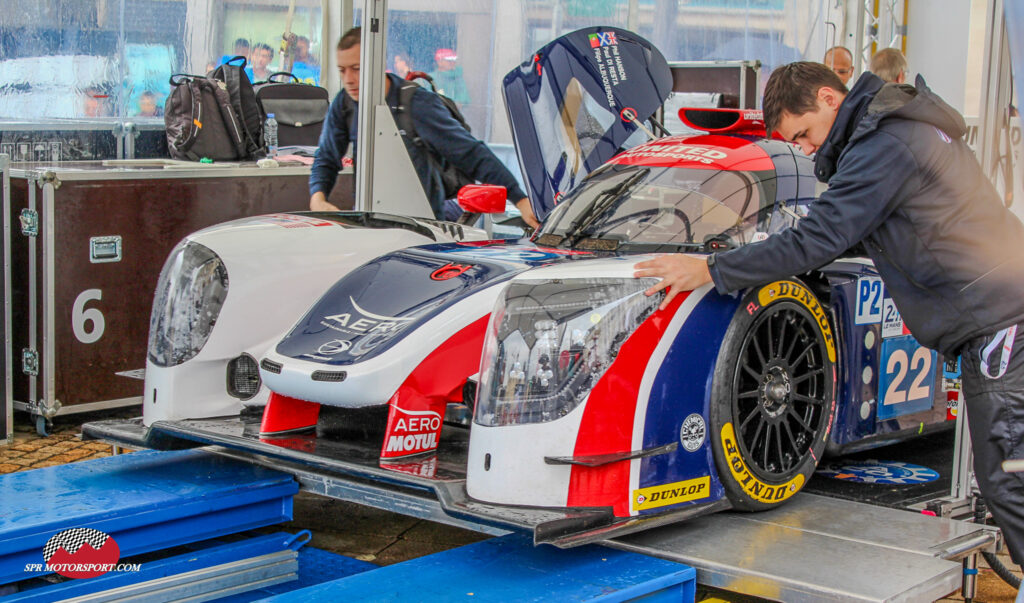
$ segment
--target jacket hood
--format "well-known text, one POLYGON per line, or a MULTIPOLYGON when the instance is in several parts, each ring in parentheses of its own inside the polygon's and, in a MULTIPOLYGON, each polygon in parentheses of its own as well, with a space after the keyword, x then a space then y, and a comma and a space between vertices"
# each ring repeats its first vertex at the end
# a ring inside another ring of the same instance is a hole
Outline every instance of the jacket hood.
POLYGON ((828 137, 815 157, 815 176, 824 183, 834 175, 839 158, 849 143, 875 131, 885 119, 894 118, 921 122, 933 125, 955 140, 966 134, 966 124, 959 113, 931 91, 922 76, 918 75, 914 87, 906 84, 886 83, 873 74, 865 73, 860 77, 843 102, 828 137))

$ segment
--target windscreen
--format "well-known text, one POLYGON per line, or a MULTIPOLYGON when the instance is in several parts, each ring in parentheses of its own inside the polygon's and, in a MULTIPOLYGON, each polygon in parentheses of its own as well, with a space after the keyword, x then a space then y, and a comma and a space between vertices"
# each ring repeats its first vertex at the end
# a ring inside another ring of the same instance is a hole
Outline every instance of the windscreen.
POLYGON ((736 171, 610 164, 593 174, 564 202, 558 206, 543 226, 539 236, 554 235, 563 239, 604 239, 621 243, 648 244, 705 245, 710 241, 719 241, 733 247, 757 240, 756 233, 767 232, 775 199, 774 170, 758 171, 736 171))

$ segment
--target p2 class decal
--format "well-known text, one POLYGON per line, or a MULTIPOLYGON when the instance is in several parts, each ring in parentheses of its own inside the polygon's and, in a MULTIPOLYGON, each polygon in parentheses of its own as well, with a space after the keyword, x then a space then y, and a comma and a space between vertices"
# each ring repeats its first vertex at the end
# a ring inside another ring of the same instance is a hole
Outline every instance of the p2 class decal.
POLYGON ((431 273, 430 278, 437 281, 446 280, 457 277, 473 268, 473 265, 469 264, 460 264, 450 263, 437 269, 431 273))
POLYGON ((600 26, 584 28, 559 37, 536 52, 533 57, 506 75, 503 81, 503 91, 528 195, 538 217, 544 217, 555 205, 555 193, 571 191, 586 175, 609 160, 638 130, 636 124, 619 119, 624 106, 633 109, 641 122, 654 114, 671 92, 672 76, 664 56, 650 42, 626 30, 600 26))
POLYGON ((774 485, 767 484, 756 477, 749 469, 743 460, 736 440, 732 423, 726 423, 723 427, 720 435, 730 472, 735 480, 749 497, 763 503, 779 502, 788 499, 801 489, 805 481, 803 474, 798 474, 791 480, 782 484, 774 485))
POLYGON ((839 461, 826 463, 815 472, 820 475, 846 481, 865 483, 889 485, 906 485, 930 482, 937 479, 941 476, 935 471, 926 467, 903 462, 891 461, 865 460, 845 462, 839 461))
POLYGON ((633 510, 638 511, 671 505, 710 497, 710 477, 706 476, 673 483, 634 490, 632 494, 633 510))
POLYGON ((829 322, 827 312, 808 289, 798 283, 790 281, 777 281, 762 287, 757 294, 759 304, 763 307, 771 303, 784 299, 789 299, 797 302, 808 310, 817 322, 822 331, 825 340, 827 354, 830 361, 834 363, 836 359, 835 340, 829 322))
POLYGON ((883 302, 885 295, 884 285, 879 277, 858 277, 855 294, 856 296, 854 324, 858 325, 867 324, 878 324, 882 321, 883 302))

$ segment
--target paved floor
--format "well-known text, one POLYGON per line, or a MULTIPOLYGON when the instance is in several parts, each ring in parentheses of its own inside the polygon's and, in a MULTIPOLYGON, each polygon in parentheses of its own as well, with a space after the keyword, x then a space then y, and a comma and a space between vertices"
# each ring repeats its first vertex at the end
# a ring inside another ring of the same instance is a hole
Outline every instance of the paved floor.
MULTIPOLYGON (((313 534, 312 546, 380 565, 387 565, 486 539, 483 534, 301 492, 294 501, 294 520, 266 531, 309 529, 313 534)), ((51 436, 39 437, 25 416, 16 415, 14 443, 0 447, 0 474, 104 457, 111 455, 111 446, 97 442, 83 442, 80 438, 79 424, 92 420, 138 415, 137 409, 56 417, 51 436)), ((979 589, 974 601, 990 603, 1013 603, 1016 593, 982 562, 979 575, 979 589)), ((999 557, 1019 577, 1021 573, 1005 554, 999 557)), ((734 598, 716 592, 715 598, 719 600, 749 601, 749 598, 734 598)), ((952 596, 941 601, 963 601, 961 596, 952 596)))

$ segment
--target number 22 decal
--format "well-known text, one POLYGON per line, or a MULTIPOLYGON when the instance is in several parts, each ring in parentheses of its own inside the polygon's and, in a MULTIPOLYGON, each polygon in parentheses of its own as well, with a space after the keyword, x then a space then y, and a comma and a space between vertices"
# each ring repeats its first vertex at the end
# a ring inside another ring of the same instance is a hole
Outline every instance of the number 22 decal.
POLYGON ((879 392, 878 419, 887 419, 929 409, 933 406, 937 366, 937 352, 923 347, 910 335, 903 335, 883 340, 880 359, 879 392))
POLYGON ((887 373, 892 374, 895 368, 897 371, 885 393, 883 404, 896 404, 931 397, 931 391, 930 384, 926 384, 926 378, 931 373, 932 363, 932 355, 930 350, 919 346, 908 361, 907 351, 900 349, 895 350, 889 357, 886 368, 887 373), (908 372, 908 364, 913 377, 913 381, 907 390, 902 389, 904 379, 908 372))

